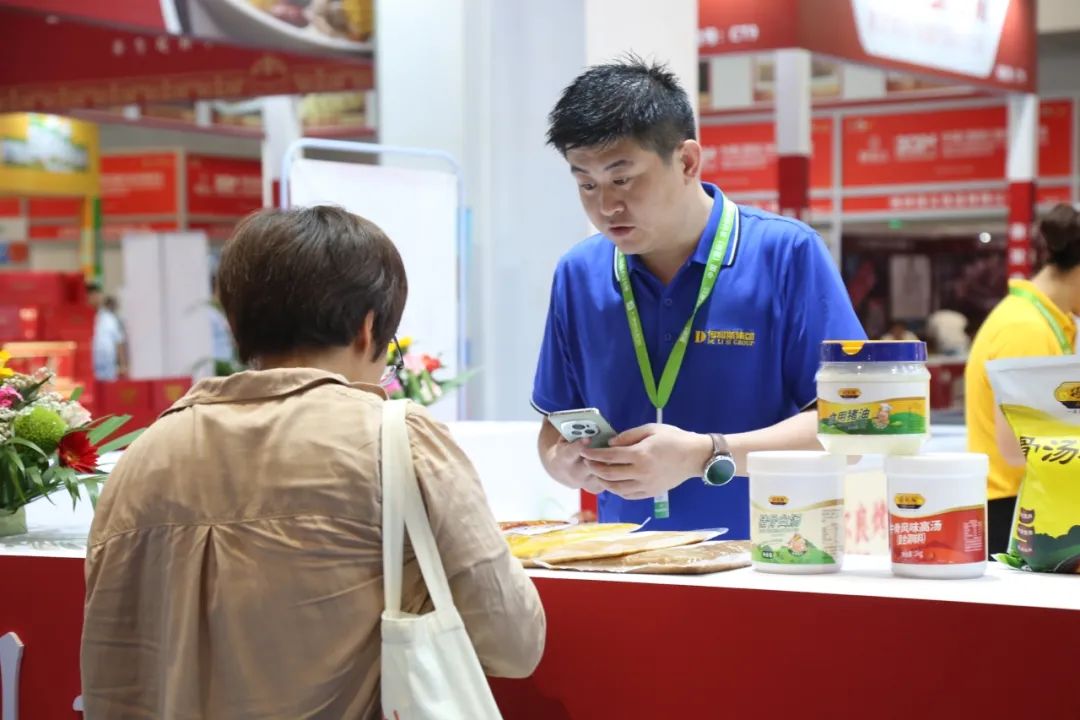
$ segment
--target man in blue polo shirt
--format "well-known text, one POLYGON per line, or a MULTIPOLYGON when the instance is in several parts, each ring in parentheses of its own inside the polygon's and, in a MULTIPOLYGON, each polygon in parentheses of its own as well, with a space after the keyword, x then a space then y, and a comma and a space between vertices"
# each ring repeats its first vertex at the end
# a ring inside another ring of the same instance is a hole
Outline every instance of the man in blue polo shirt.
POLYGON ((716 186, 700 181, 702 150, 696 139, 693 111, 685 92, 667 69, 633 60, 589 68, 566 89, 551 114, 548 141, 567 159, 588 217, 600 232, 566 253, 556 270, 531 403, 543 414, 594 406, 620 434, 605 449, 588 449, 588 440, 568 443, 548 421, 543 423, 538 446, 544 467, 558 482, 597 494, 601 522, 645 522, 653 529, 729 528, 727 539, 749 538, 749 499, 745 468, 746 454, 754 450, 816 449, 815 377, 822 340, 866 338, 837 270, 819 235, 803 223, 734 204, 716 186))

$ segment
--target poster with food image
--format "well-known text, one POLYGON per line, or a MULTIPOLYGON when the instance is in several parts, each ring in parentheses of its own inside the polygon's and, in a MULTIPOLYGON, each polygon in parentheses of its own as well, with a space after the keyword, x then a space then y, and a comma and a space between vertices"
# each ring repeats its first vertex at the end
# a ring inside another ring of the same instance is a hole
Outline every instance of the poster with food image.
POLYGON ((200 37, 221 39, 256 46, 305 53, 326 53, 371 54, 374 31, 374 0, 166 0, 175 3, 177 15, 184 33, 200 37))

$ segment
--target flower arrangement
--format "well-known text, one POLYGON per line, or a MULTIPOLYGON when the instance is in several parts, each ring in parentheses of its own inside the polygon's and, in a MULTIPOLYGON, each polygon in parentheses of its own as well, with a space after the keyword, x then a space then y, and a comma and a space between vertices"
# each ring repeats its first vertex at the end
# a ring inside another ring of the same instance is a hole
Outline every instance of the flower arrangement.
POLYGON ((125 448, 140 434, 141 429, 103 443, 130 420, 130 416, 112 416, 96 419, 78 402, 82 389, 77 389, 66 399, 50 387, 52 376, 48 370, 40 370, 32 375, 18 373, 5 366, 11 355, 0 350, 0 535, 26 532, 25 505, 60 490, 67 490, 74 506, 80 498, 80 486, 86 486, 92 503, 96 503, 101 481, 107 476, 98 466, 100 455, 125 448))
POLYGON ((423 405, 428 406, 439 400, 449 391, 463 385, 471 378, 475 371, 470 371, 452 378, 441 378, 440 370, 446 370, 439 357, 411 352, 413 341, 411 337, 403 337, 389 346, 387 354, 387 366, 397 368, 396 376, 391 378, 385 385, 385 389, 390 397, 394 399, 406 398, 423 405))

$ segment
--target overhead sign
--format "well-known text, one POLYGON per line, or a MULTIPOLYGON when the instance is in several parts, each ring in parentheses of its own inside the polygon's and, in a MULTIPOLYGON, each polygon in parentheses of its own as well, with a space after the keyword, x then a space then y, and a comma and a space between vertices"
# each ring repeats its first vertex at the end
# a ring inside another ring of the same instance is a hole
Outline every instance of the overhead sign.
POLYGON ((62 110, 222 98, 246 98, 270 95, 369 90, 373 87, 374 69, 369 58, 311 56, 276 50, 262 50, 164 34, 135 32, 57 18, 0 6, 0 25, 4 30, 4 42, 0 43, 0 68, 18 68, 18 72, 0 73, 0 112, 62 110))
POLYGON ((59 116, 30 113, 0 114, 0 192, 15 194, 94 195, 98 190, 99 148, 98 128, 94 124, 59 116))
POLYGON ((1003 90, 1033 92, 1036 87, 1036 44, 1035 3, 1028 0, 808 0, 701 0, 699 12, 699 43, 702 56, 786 48, 800 48, 862 64, 958 79, 971 84, 1003 90))

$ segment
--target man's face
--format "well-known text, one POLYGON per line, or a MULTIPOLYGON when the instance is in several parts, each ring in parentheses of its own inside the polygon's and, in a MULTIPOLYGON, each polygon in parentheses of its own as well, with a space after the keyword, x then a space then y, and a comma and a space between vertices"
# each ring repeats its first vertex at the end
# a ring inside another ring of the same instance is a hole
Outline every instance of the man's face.
POLYGON ((645 149, 634 139, 625 138, 603 147, 576 148, 567 151, 566 158, 577 183, 582 204, 591 222, 625 254, 643 254, 664 248, 681 223, 682 194, 689 183, 696 183, 696 164, 691 159, 689 168, 684 155, 689 141, 675 151, 666 163, 656 152, 645 149))
POLYGON ((104 302, 104 296, 102 292, 95 290, 88 291, 88 301, 92 307, 100 309, 104 302))

